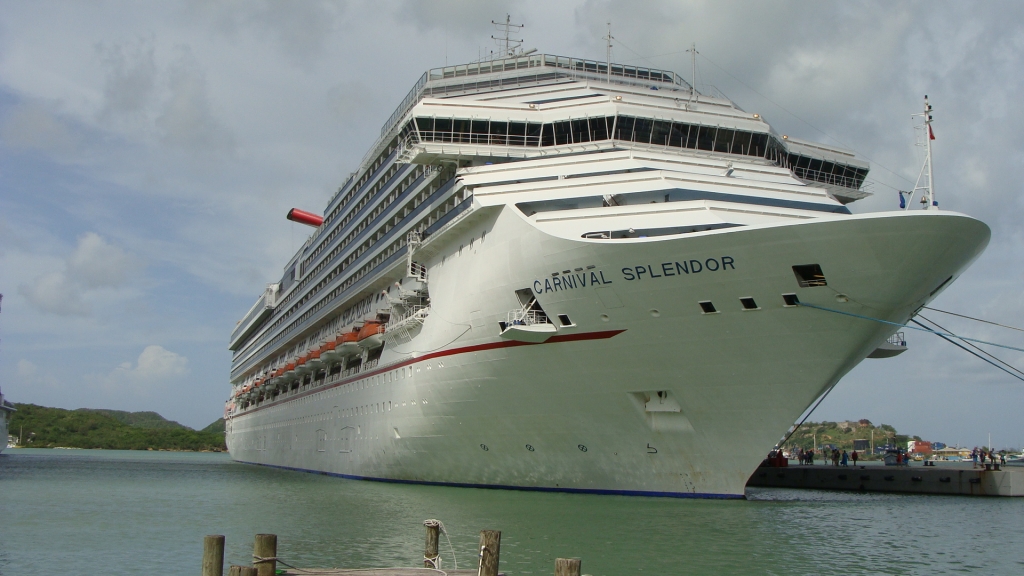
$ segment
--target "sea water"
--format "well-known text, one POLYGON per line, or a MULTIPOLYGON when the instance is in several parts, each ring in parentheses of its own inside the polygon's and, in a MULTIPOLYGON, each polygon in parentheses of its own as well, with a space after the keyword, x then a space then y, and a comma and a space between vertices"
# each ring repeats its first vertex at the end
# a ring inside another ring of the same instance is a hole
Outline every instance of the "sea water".
POLYGON ((422 567, 423 519, 442 520, 452 543, 441 537, 442 568, 475 568, 479 530, 501 529, 500 571, 510 575, 552 574, 556 557, 580 557, 585 575, 666 574, 871 574, 1024 573, 1024 499, 870 494, 749 488, 746 500, 724 501, 589 495, 440 487, 360 481, 234 463, 224 454, 72 450, 12 449, 0 454, 0 575, 11 576, 70 574, 200 574, 203 535, 225 534, 227 562, 249 564, 254 533, 276 533, 281 558, 299 567, 422 567))

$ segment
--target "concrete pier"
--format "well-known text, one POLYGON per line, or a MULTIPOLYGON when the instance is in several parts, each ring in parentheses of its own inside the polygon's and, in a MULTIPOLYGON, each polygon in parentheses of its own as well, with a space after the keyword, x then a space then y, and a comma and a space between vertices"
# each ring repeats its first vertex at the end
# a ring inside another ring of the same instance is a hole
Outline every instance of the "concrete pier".
POLYGON ((748 481, 747 487, 766 487, 921 494, 988 496, 1024 496, 1024 467, 1004 467, 1000 470, 974 469, 957 465, 922 466, 918 464, 910 466, 885 466, 868 464, 855 466, 801 465, 785 467, 759 467, 748 481))

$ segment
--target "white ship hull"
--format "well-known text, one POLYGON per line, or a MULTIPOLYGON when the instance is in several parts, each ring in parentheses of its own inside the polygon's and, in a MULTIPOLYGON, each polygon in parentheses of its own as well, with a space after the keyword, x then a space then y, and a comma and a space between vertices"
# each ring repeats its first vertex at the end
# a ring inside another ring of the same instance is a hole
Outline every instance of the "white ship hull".
POLYGON ((376 368, 308 390, 297 391, 228 418, 226 442, 234 460, 362 479, 528 489, 681 496, 742 497, 747 479, 764 456, 804 410, 894 332, 894 326, 812 308, 785 306, 782 294, 797 294, 801 302, 868 317, 903 323, 970 263, 988 242, 986 225, 956 213, 922 212, 823 217, 794 224, 743 227, 672 238, 610 243, 553 237, 528 224, 520 212, 510 207, 480 209, 461 235, 433 248, 429 269, 432 312, 412 340, 385 350, 376 368), (531 286, 548 315, 566 314, 573 323, 540 345, 499 339, 499 323, 517 305, 515 290, 531 286), (828 274, 828 286, 798 288, 791 266, 817 262, 828 274), (567 270, 573 278, 548 289, 553 273, 567 270), (700 301, 713 301, 718 313, 702 314, 700 301), (759 308, 746 311, 738 299, 754 298, 759 308))
POLYGON ((9 420, 13 411, 4 405, 2 394, 0 397, 0 453, 2 453, 4 449, 8 447, 9 439, 9 420))

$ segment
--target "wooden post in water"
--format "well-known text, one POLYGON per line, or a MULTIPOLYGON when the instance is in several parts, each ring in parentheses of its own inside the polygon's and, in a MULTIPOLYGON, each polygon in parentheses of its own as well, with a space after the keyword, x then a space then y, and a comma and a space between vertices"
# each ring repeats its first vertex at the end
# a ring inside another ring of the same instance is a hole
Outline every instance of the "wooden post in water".
POLYGON ((581 559, 573 559, 557 558, 555 564, 555 576, 581 576, 581 559))
POLYGON ((247 566, 231 565, 229 569, 229 576, 257 576, 257 568, 247 566))
POLYGON ((438 569, 438 557, 440 522, 436 520, 427 520, 423 522, 426 527, 426 537, 424 555, 424 567, 438 569))
POLYGON ((274 576, 276 571, 277 541, 277 536, 274 534, 257 534, 255 537, 254 552, 254 558, 253 562, 256 568, 256 572, 257 576, 274 576), (268 560, 260 560, 264 558, 268 560))
POLYGON ((480 533, 479 565, 478 576, 498 576, 499 559, 500 551, 500 541, 501 531, 483 530, 480 533))
POLYGON ((221 535, 207 535, 204 539, 203 557, 202 564, 202 576, 223 576, 225 536, 221 535))

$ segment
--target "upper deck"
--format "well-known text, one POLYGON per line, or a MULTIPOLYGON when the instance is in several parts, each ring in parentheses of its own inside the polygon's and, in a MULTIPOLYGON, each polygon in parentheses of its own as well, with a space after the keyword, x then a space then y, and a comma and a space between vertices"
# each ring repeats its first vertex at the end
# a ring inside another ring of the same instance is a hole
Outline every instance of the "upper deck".
MULTIPOLYGON (((648 203, 656 197, 667 202, 705 202, 709 225, 716 225, 716 201, 765 205, 758 196, 770 196, 781 218, 794 209, 828 211, 868 194, 862 189, 869 165, 848 151, 779 135, 759 114, 746 112, 728 99, 699 93, 674 72, 543 54, 431 69, 423 74, 382 127, 380 135, 358 167, 327 204, 323 222, 287 264, 281 281, 271 285, 233 331, 230 348, 236 352, 232 378, 256 374, 284 362, 318 332, 353 323, 378 296, 387 272, 404 259, 408 231, 431 234, 474 203, 475 189, 484 203, 507 201, 530 212, 539 226, 553 227, 551 212, 561 210, 567 199, 582 211, 572 225, 559 225, 560 234, 617 237, 617 228, 590 229, 585 210, 628 213, 637 209, 626 204, 648 203), (553 157, 579 163, 587 153, 602 166, 596 172, 576 166, 572 182, 611 186, 608 171, 647 171, 645 178, 616 176, 622 188, 605 191, 617 199, 613 208, 595 190, 583 194, 556 181, 568 170, 558 163, 536 163, 553 157), (502 188, 502 180, 522 180, 531 170, 552 183, 502 188), (696 196, 685 189, 694 185, 709 189, 696 196), (677 177, 682 173, 707 173, 697 179, 677 177), (521 170, 519 177, 500 177, 500 173, 521 170), (676 182, 670 190, 658 182, 676 182), (794 195, 814 199, 810 204, 794 195)), ((679 226, 668 223, 656 228, 670 234, 679 226)))

